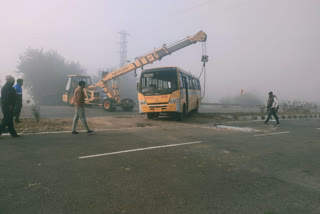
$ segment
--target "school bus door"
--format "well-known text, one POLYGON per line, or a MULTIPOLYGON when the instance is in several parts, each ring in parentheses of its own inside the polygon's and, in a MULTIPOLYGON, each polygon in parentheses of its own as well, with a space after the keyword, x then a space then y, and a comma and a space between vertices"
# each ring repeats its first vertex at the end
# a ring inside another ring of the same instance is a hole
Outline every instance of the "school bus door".
POLYGON ((185 88, 186 103, 186 111, 188 111, 189 102, 188 89, 188 83, 187 78, 184 74, 182 77, 183 84, 185 88))

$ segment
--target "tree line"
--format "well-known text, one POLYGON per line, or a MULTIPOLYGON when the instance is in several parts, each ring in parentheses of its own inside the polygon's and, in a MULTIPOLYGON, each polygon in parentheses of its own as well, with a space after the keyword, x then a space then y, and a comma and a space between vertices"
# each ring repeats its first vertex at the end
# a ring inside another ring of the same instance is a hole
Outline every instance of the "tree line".
POLYGON ((25 89, 29 92, 33 100, 41 105, 58 105, 62 103, 62 95, 65 89, 67 80, 67 76, 73 74, 77 75, 86 73, 86 70, 78 63, 72 61, 68 61, 62 56, 53 50, 45 51, 42 49, 36 49, 28 48, 24 53, 20 55, 16 73, 24 79, 24 85, 25 89))

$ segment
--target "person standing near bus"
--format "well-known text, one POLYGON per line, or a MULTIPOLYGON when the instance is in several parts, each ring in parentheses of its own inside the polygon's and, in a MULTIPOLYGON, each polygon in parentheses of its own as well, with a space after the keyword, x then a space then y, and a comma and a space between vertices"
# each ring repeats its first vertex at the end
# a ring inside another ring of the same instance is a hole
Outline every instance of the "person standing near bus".
POLYGON ((79 81, 78 85, 79 85, 76 89, 74 93, 74 103, 75 113, 73 121, 72 130, 72 134, 78 134, 78 132, 76 130, 77 124, 79 119, 79 117, 87 131, 87 133, 92 133, 93 131, 89 129, 86 121, 85 108, 84 109, 85 99, 85 95, 84 91, 85 85, 86 84, 85 81, 79 81))
POLYGON ((6 77, 6 83, 1 90, 1 101, 3 117, 2 122, 0 126, 0 136, 7 126, 8 130, 12 137, 17 137, 19 136, 14 128, 13 117, 14 109, 16 102, 17 97, 16 92, 13 87, 15 80, 12 76, 10 76, 10 75, 6 77))
POLYGON ((277 112, 279 106, 277 98, 273 93, 274 92, 269 92, 269 96, 266 107, 267 107, 268 115, 267 119, 265 120, 264 124, 267 124, 271 117, 271 116, 275 116, 274 117, 276 121, 276 125, 278 125, 280 124, 279 119, 276 112, 277 112))
POLYGON ((21 79, 17 79, 17 83, 14 87, 15 91, 16 91, 17 97, 16 103, 14 111, 15 121, 16 123, 20 123, 23 121, 20 121, 20 115, 22 107, 22 90, 23 80, 21 79))

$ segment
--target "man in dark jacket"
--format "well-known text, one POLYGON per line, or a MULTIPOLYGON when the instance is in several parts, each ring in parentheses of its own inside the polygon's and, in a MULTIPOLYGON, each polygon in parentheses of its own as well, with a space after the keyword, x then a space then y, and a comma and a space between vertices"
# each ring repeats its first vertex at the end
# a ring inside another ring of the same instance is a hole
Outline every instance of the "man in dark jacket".
POLYGON ((0 136, 7 126, 11 136, 15 137, 19 136, 14 128, 13 119, 13 115, 14 109, 16 102, 17 97, 15 89, 13 87, 15 81, 13 77, 11 76, 7 76, 6 79, 6 83, 3 87, 1 91, 1 98, 2 108, 3 118, 2 122, 0 126, 0 136))

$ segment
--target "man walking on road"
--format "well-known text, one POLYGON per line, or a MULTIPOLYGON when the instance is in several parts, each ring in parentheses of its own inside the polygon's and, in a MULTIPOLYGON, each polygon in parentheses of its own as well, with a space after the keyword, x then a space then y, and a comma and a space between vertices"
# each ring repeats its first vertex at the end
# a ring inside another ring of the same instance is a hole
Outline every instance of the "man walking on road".
POLYGON ((2 122, 0 126, 0 136, 7 126, 11 136, 15 137, 19 136, 14 128, 13 118, 14 108, 16 103, 17 97, 16 92, 13 87, 15 80, 12 76, 11 77, 10 75, 6 77, 6 83, 3 87, 1 91, 1 98, 2 108, 3 118, 2 122))
POLYGON ((273 115, 276 121, 276 125, 278 125, 280 124, 279 119, 276 113, 278 109, 279 106, 277 98, 274 94, 273 96, 273 92, 269 92, 269 96, 266 107, 267 107, 268 115, 267 119, 265 120, 264 124, 267 124, 271 117, 273 115))
POLYGON ((85 95, 84 91, 85 85, 86 84, 85 81, 79 81, 79 85, 76 89, 74 93, 74 101, 75 113, 73 121, 72 132, 72 134, 78 134, 78 132, 76 130, 77 125, 79 118, 80 118, 83 124, 87 131, 87 133, 92 133, 93 131, 89 129, 86 121, 85 110, 84 106, 85 102, 85 95))
POLYGON ((19 119, 22 107, 22 90, 23 80, 18 78, 17 83, 14 87, 15 90, 17 94, 17 99, 14 111, 15 121, 17 123, 23 122, 19 120, 21 119, 19 119))

